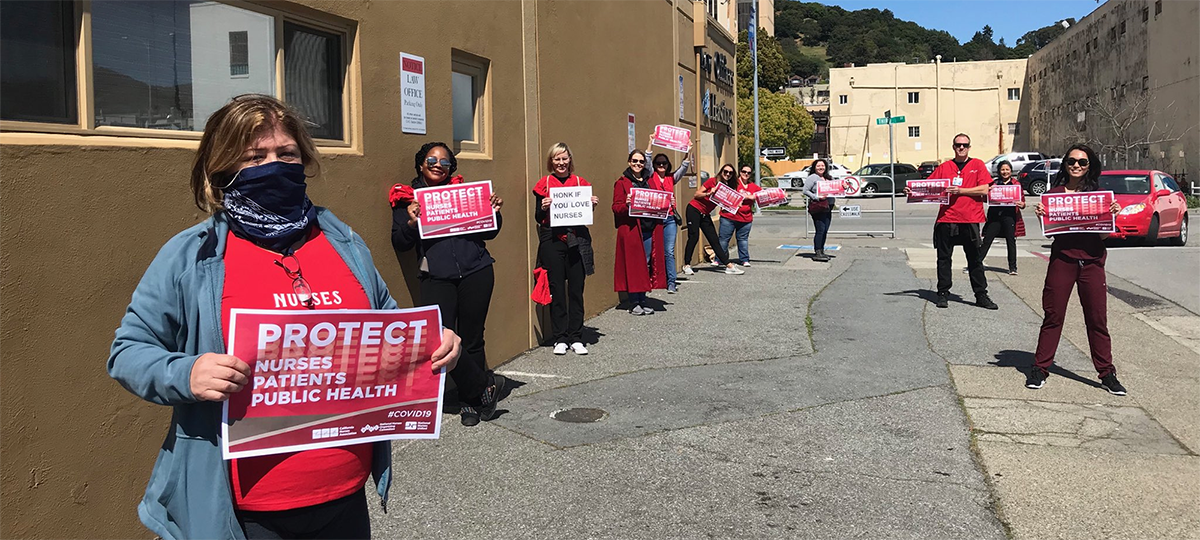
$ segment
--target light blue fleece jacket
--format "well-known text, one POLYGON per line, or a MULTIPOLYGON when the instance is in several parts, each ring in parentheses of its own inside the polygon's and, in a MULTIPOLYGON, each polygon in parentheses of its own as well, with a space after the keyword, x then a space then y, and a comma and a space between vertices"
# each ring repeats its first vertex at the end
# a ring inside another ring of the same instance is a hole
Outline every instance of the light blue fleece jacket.
MULTIPOLYGON (((115 336, 107 364, 108 373, 130 392, 152 403, 174 407, 171 424, 152 471, 146 492, 137 509, 140 520, 165 540, 188 539, 245 539, 234 513, 229 464, 221 458, 221 402, 199 401, 190 390, 190 374, 196 358, 207 352, 224 353, 221 299, 225 274, 224 256, 230 218, 223 211, 175 236, 162 247, 140 281, 115 336)), ((317 207, 317 220, 326 237, 363 287, 373 309, 392 309, 397 307, 375 266, 364 240, 325 208, 317 207)), ((391 471, 390 442, 374 444, 372 472, 385 511, 391 471)))

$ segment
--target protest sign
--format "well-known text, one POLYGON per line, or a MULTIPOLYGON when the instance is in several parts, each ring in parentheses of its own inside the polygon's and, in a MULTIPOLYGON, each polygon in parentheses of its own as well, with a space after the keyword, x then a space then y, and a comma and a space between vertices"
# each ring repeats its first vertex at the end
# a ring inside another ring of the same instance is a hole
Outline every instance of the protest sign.
POLYGON ((497 229, 497 220, 490 201, 492 190, 491 181, 484 181, 415 189, 414 195, 421 208, 418 224, 420 237, 424 239, 453 236, 497 229))
POLYGON ((689 129, 669 125, 661 124, 656 126, 652 140, 652 144, 659 147, 682 152, 686 152, 690 149, 691 141, 691 134, 689 129))
POLYGON ((670 192, 652 189, 632 188, 630 192, 629 217, 664 219, 671 214, 671 209, 674 205, 674 194, 670 192))
POLYGON ((989 189, 987 203, 992 206, 1014 206, 1021 200, 1022 190, 1022 186, 1017 184, 1011 185, 997 185, 993 184, 989 189))
POLYGON ((949 204, 950 194, 946 191, 952 181, 948 179, 927 179, 925 180, 908 180, 907 185, 910 191, 907 202, 911 204, 949 204))
POLYGON ((228 352, 251 365, 250 383, 222 405, 222 454, 225 460, 394 439, 435 438, 439 437, 444 369, 437 373, 431 371, 432 354, 441 344, 441 318, 437 306, 396 310, 231 310, 228 352))
POLYGON ((1113 191, 1098 191, 1092 192, 1060 193, 1042 195, 1041 202, 1045 208, 1046 214, 1040 217, 1044 236, 1076 232, 1109 233, 1115 232, 1115 215, 1110 211, 1114 196, 1113 191))
POLYGON ((571 226, 585 226, 593 224, 593 217, 592 190, 591 186, 577 186, 575 187, 565 187, 549 188, 549 194, 551 201, 549 210, 551 227, 571 226))
POLYGON ((765 188, 755 193, 756 202, 760 208, 767 208, 782 205, 788 203, 788 196, 782 188, 765 188))
POLYGON ((718 182, 716 186, 716 190, 709 196, 709 200, 717 205, 723 210, 729 213, 736 213, 745 198, 739 191, 732 188, 722 182, 718 182))
POLYGON ((828 197, 839 197, 845 195, 844 182, 841 180, 821 180, 816 183, 817 195, 828 197))

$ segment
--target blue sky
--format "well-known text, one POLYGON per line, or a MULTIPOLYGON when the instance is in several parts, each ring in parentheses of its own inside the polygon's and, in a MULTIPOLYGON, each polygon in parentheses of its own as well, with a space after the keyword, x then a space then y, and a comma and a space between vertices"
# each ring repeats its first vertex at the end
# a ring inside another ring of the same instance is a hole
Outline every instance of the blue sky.
POLYGON ((891 10, 898 19, 911 21, 930 29, 945 30, 962 42, 968 40, 985 25, 993 27, 996 42, 1003 37, 1009 46, 1015 45, 1016 40, 1026 32, 1071 17, 1080 19, 1101 5, 1095 0, 850 0, 817 0, 821 3, 839 6, 849 11, 872 8, 891 10))

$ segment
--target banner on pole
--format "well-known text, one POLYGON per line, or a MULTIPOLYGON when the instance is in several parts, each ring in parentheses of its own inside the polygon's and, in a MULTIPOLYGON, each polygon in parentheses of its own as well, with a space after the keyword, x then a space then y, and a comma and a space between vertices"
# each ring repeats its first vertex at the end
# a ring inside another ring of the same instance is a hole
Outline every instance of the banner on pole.
POLYGON ((418 221, 419 235, 423 239, 452 236, 494 230, 498 228, 495 212, 491 204, 492 185, 490 180, 483 181, 415 189, 414 196, 420 207, 418 221))

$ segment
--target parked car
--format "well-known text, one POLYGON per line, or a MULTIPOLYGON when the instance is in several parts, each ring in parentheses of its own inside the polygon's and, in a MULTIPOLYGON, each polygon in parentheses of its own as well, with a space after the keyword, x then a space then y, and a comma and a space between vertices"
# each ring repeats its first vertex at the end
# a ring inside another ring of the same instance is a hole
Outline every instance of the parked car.
POLYGON ((1044 160, 1048 158, 1039 152, 1012 152, 998 155, 987 161, 986 165, 990 173, 994 177, 998 176, 997 166, 1000 162, 1007 161, 1011 164, 1013 171, 1019 171, 1030 162, 1044 160))
POLYGON ((1047 190, 1054 176, 1058 174, 1061 164, 1061 159, 1049 159, 1029 163, 1017 173, 1017 179, 1027 193, 1034 195, 1040 195, 1047 190))
POLYGON ((883 164, 870 164, 862 167, 852 175, 861 182, 860 194, 864 196, 872 196, 878 193, 903 193, 907 181, 921 179, 921 173, 912 165, 901 163, 894 164, 896 179, 894 183, 890 175, 892 164, 885 163, 883 164))
POLYGON ((921 173, 921 180, 929 177, 939 164, 939 162, 935 161, 925 161, 920 164, 917 168, 919 173, 921 173))
POLYGON ((1188 233, 1188 217, 1186 200, 1176 181, 1165 173, 1155 170, 1115 170, 1103 172, 1100 178, 1100 190, 1112 191, 1122 208, 1116 219, 1116 232, 1108 237, 1113 239, 1138 238, 1150 245, 1156 244, 1160 239, 1169 238, 1174 246, 1186 245, 1188 233))

